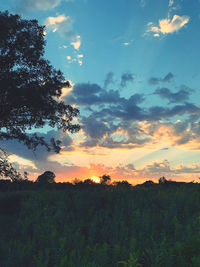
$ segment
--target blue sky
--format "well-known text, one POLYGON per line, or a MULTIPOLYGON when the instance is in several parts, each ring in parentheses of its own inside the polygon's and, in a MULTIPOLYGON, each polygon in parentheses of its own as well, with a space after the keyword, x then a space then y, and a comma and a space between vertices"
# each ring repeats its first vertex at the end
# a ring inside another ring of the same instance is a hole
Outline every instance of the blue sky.
POLYGON ((200 173, 200 144, 200 108, 199 104, 200 64, 199 48, 200 44, 200 1, 196 0, 101 0, 9 0, 0 2, 1 11, 8 10, 12 13, 17 13, 26 19, 37 19, 41 25, 46 25, 45 34, 46 44, 45 55, 55 67, 60 69, 73 84, 72 90, 63 93, 63 100, 78 107, 80 111, 79 123, 83 126, 79 134, 73 135, 60 133, 55 130, 45 129, 46 139, 50 136, 56 136, 63 140, 63 150, 60 155, 48 154, 41 148, 35 155, 17 142, 4 144, 9 151, 14 154, 10 157, 21 170, 28 170, 31 177, 35 177, 44 170, 51 170, 55 172, 59 180, 68 180, 77 177, 84 178, 101 175, 107 173, 117 179, 127 179, 134 184, 150 179, 157 179, 162 175, 175 180, 197 180, 200 173))

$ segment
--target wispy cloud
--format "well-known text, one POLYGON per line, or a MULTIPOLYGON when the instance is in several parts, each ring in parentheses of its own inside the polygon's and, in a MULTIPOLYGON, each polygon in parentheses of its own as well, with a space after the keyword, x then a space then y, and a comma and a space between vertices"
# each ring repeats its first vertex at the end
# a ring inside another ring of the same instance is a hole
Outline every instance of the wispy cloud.
POLYGON ((124 87, 122 88, 126 87, 128 82, 133 82, 134 81, 134 77, 133 73, 127 73, 129 72, 122 74, 121 79, 121 84, 120 82, 121 87, 124 87))
POLYGON ((110 84, 114 84, 114 73, 112 72, 110 72, 106 74, 106 77, 104 83, 104 88, 108 88, 106 87, 110 84))
POLYGON ((147 25, 146 35, 148 33, 153 33, 153 36, 156 37, 165 36, 163 35, 171 34, 178 31, 182 28, 189 22, 190 18, 190 17, 185 15, 181 16, 177 15, 175 15, 171 18, 173 19, 168 18, 160 19, 157 27, 155 24, 154 26, 153 22, 149 22, 147 25))
POLYGON ((172 81, 174 78, 174 76, 170 71, 165 77, 161 78, 155 77, 151 77, 148 81, 150 85, 156 85, 160 83, 161 82, 166 83, 164 82, 168 82, 168 83, 172 81))
POLYGON ((157 88, 154 93, 154 94, 158 95, 162 98, 169 100, 169 103, 184 102, 188 100, 189 98, 190 92, 183 89, 182 89, 177 92, 173 93, 170 89, 166 88, 157 88))
MULTIPOLYGON (((27 12, 27 11, 40 10, 44 11, 51 10, 57 7, 63 0, 31 0, 20 0, 19 3, 19 9, 23 11, 27 12)), ((74 0, 72 0, 64 0, 66 2, 70 2, 74 0)))
POLYGON ((73 22, 70 16, 67 16, 63 14, 61 15, 56 16, 58 17, 49 17, 45 20, 45 24, 47 29, 47 31, 57 32, 63 37, 67 39, 74 48, 76 50, 78 50, 80 48, 81 42, 81 37, 74 32, 73 27, 73 22))

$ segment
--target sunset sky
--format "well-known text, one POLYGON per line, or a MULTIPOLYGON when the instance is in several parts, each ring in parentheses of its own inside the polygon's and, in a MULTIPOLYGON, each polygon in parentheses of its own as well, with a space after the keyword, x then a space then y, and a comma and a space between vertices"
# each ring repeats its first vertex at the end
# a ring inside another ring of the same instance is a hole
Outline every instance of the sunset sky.
POLYGON ((40 129, 40 133, 45 136, 47 140, 53 137, 62 140, 62 150, 60 154, 48 153, 42 146, 34 153, 16 141, 0 142, 0 146, 4 148, 11 153, 10 159, 20 171, 28 171, 30 179, 35 179, 38 175, 47 170, 52 171, 56 174, 56 181, 70 181, 75 178, 86 178, 109 174, 113 180, 125 179, 134 184, 141 183, 147 180, 157 181, 159 177, 164 176, 168 179, 179 181, 198 181, 200 174, 200 63, 200 0, 68 0, 8 0, 0 2, 1 11, 7 10, 11 13, 20 15, 26 19, 37 19, 40 25, 46 25, 45 32, 46 45, 45 56, 52 64, 56 68, 62 71, 67 80, 71 80, 72 88, 63 90, 62 100, 79 108, 80 112, 78 119, 81 126, 80 132, 72 135, 49 128, 40 129))

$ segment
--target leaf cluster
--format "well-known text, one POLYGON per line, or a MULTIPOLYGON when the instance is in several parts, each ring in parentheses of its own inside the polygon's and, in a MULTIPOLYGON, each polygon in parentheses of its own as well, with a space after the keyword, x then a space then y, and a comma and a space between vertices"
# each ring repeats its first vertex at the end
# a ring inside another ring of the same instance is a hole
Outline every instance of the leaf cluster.
POLYGON ((58 153, 60 149, 60 142, 53 139, 49 145, 44 138, 36 134, 28 135, 25 131, 48 126, 66 131, 75 132, 79 130, 79 125, 72 123, 74 117, 78 115, 79 111, 71 106, 66 104, 58 98, 62 95, 62 89, 71 85, 66 81, 61 71, 54 68, 49 61, 44 58, 44 48, 45 44, 44 35, 44 26, 39 26, 37 20, 24 20, 18 15, 13 15, 6 12, 0 12, 0 101, 0 139, 17 139, 25 144, 29 148, 34 149, 39 145, 45 146, 49 151, 51 147, 58 153))

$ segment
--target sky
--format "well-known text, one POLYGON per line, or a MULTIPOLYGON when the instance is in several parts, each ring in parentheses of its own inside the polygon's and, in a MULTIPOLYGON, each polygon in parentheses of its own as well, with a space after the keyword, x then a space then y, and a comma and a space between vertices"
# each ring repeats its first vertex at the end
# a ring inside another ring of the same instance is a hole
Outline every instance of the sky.
POLYGON ((79 133, 73 134, 60 132, 55 129, 47 128, 41 129, 39 134, 44 135, 47 141, 52 137, 62 140, 62 151, 58 154, 46 151, 40 146, 35 153, 16 141, 1 141, 0 145, 11 153, 10 159, 20 171, 28 171, 30 179, 36 179, 38 175, 48 170, 55 172, 57 182, 71 181, 75 178, 83 179, 106 174, 110 175, 113 180, 126 180, 133 184, 142 183, 147 180, 157 181, 162 176, 177 181, 199 181, 200 171, 200 107, 199 103, 200 95, 199 89, 200 79, 200 0, 57 0, 8 0, 0 2, 0 11, 8 10, 11 14, 19 14, 25 19, 37 19, 40 25, 45 25, 45 37, 46 41, 45 58, 49 60, 54 67, 61 70, 72 85, 71 89, 63 90, 62 100, 69 104, 78 107, 80 111, 78 121, 81 126, 79 133))

